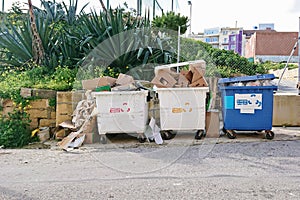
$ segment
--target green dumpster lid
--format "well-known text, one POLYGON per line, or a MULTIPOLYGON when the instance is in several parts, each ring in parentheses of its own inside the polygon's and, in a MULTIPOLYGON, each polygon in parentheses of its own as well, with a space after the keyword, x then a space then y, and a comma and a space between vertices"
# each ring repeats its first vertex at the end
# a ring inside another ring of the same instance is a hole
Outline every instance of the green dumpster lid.
POLYGON ((218 84, 232 83, 241 82, 251 81, 262 80, 271 80, 275 79, 275 78, 274 74, 261 74, 263 75, 246 76, 237 77, 229 78, 221 78, 218 82, 218 84))

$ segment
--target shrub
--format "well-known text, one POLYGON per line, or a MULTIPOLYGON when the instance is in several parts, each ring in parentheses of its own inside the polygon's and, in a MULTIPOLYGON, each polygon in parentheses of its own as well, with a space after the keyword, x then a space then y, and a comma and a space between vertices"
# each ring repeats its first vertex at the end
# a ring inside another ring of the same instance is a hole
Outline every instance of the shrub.
POLYGON ((13 148, 22 147, 28 144, 32 141, 33 141, 33 138, 31 138, 31 133, 29 127, 30 120, 28 114, 25 112, 21 110, 16 109, 11 113, 10 113, 6 116, 0 118, 0 146, 4 146, 4 148, 13 148))

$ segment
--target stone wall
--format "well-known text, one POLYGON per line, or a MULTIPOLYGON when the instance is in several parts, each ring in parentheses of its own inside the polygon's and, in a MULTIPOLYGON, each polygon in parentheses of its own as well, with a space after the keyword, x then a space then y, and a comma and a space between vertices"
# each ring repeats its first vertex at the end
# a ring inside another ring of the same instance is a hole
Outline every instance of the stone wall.
MULTIPOLYGON (((30 129, 35 129, 39 127, 46 127, 55 128, 56 124, 56 114, 55 107, 49 105, 49 99, 39 99, 30 101, 30 105, 26 107, 26 111, 30 116, 31 123, 30 124, 30 129)), ((8 114, 9 113, 13 111, 15 107, 16 106, 12 100, 8 99, 4 99, 3 101, 2 99, 2 105, 3 109, 0 114, 3 116, 7 116, 8 114)))
POLYGON ((72 92, 57 92, 56 102, 57 100, 56 109, 56 126, 57 126, 61 123, 67 121, 71 121, 73 112, 76 108, 77 105, 79 101, 83 100, 85 97, 85 96, 84 92, 80 91, 76 91, 72 92))

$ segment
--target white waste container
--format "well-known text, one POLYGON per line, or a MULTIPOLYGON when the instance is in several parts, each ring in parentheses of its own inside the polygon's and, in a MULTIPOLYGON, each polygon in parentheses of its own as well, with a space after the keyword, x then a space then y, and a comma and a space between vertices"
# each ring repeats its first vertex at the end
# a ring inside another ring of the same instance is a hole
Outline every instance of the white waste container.
POLYGON ((189 88, 157 88, 158 97, 159 101, 160 113, 160 125, 161 130, 167 132, 169 136, 172 131, 184 131, 193 130, 197 131, 194 139, 201 139, 205 134, 205 125, 206 103, 206 95, 209 91, 209 87, 191 87, 189 88))
POLYGON ((100 139, 101 143, 106 143, 107 141, 105 133, 137 133, 137 137, 141 143, 145 141, 144 133, 148 119, 148 108, 147 99, 148 91, 144 90, 142 91, 122 91, 100 92, 92 92, 96 99, 96 104, 98 113, 97 116, 98 133, 100 134, 100 139))

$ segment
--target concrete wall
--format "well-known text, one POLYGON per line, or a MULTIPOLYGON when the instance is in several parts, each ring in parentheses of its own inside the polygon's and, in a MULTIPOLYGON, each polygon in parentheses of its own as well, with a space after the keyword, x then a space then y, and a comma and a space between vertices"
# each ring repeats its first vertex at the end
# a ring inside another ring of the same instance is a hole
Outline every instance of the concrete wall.
MULTIPOLYGON (((275 55, 257 55, 256 54, 255 59, 261 62, 263 62, 270 61, 279 63, 280 62, 286 62, 288 60, 289 56, 275 55)), ((297 63, 298 61, 298 56, 292 56, 290 60, 290 63, 297 63)))
POLYGON ((292 94, 287 94, 281 93, 283 94, 276 94, 274 95, 273 116, 273 126, 300 126, 300 95, 292 94))

